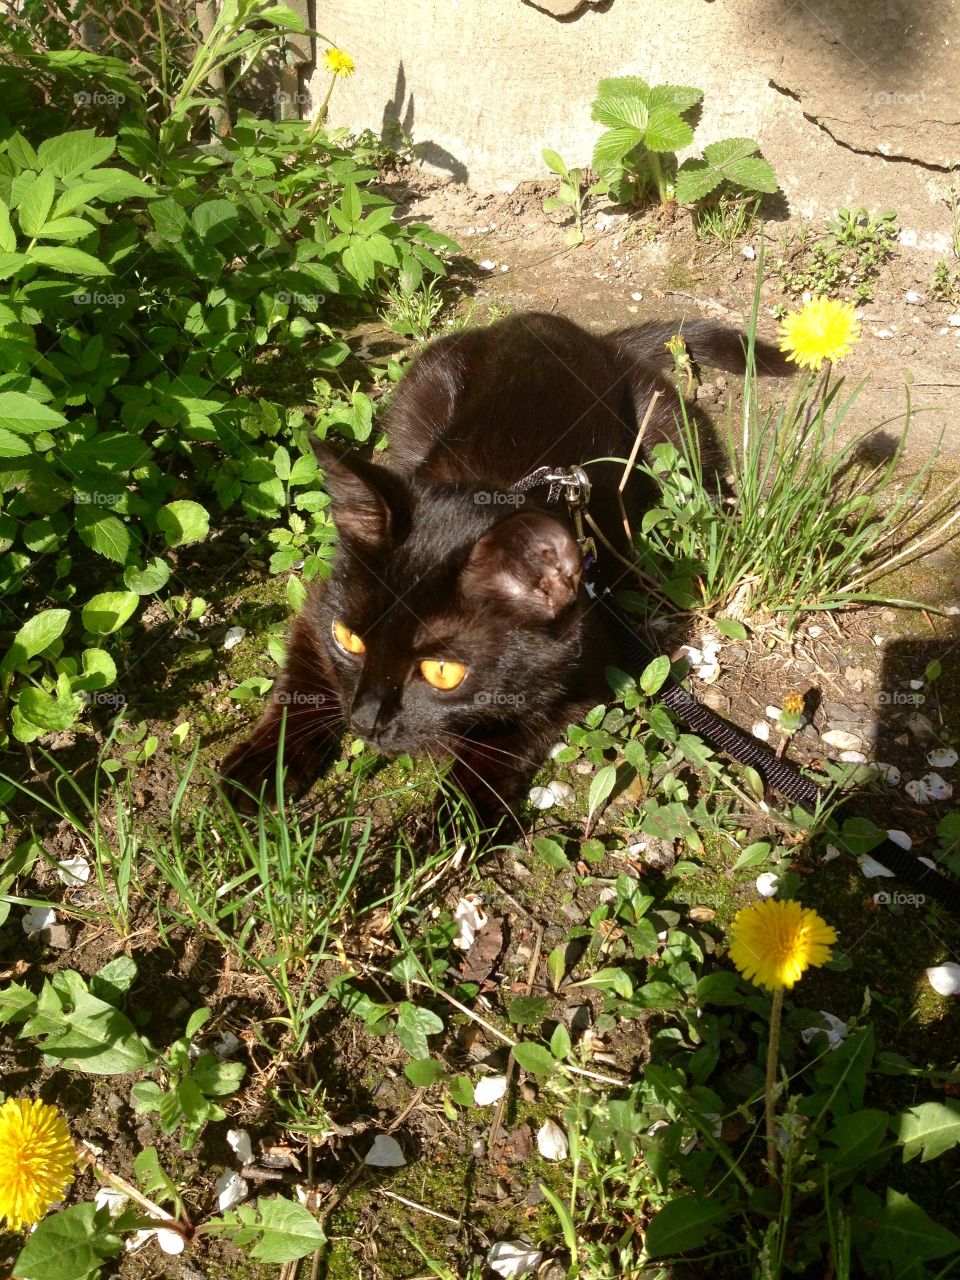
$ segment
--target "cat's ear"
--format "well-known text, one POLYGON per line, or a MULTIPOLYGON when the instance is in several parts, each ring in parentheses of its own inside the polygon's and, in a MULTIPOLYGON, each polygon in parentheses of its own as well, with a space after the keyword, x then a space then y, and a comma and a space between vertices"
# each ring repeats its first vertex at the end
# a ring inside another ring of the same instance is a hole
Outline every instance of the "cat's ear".
POLYGON ((559 521, 549 516, 533 512, 513 515, 499 522, 474 545, 459 580, 465 598, 481 597, 502 602, 514 611, 527 614, 532 620, 549 621, 559 616, 575 600, 579 586, 582 558, 575 540, 559 521))
POLYGON ((340 456, 327 446, 315 443, 314 449, 325 478, 325 485, 331 497, 333 518, 341 537, 366 547, 378 547, 403 541, 410 528, 410 495, 406 483, 393 471, 350 454, 340 456))

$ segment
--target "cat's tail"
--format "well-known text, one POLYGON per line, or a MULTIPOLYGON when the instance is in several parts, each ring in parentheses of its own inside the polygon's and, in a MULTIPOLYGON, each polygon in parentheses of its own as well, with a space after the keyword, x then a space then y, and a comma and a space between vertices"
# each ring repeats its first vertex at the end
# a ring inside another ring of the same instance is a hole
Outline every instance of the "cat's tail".
MULTIPOLYGON (((692 362, 718 368, 731 373, 744 374, 746 370, 747 335, 739 330, 707 320, 649 321, 614 332, 608 336, 624 357, 641 360, 660 368, 673 368, 673 356, 666 346, 677 334, 682 338, 692 362)), ((795 373, 796 369, 772 343, 757 338, 754 349, 757 371, 763 375, 782 377, 795 373)))

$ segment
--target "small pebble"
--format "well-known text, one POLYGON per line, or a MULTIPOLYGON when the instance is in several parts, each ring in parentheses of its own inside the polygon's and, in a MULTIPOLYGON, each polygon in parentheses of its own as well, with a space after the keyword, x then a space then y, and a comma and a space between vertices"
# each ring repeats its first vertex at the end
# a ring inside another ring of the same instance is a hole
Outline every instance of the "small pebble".
POLYGON ((840 751, 858 750, 863 745, 862 741, 858 736, 843 730, 833 729, 821 734, 822 742, 840 751))
POLYGON ((869 761, 864 753, 854 750, 841 751, 839 755, 839 760, 844 763, 865 764, 869 761))
POLYGON ((817 625, 813 625, 808 628, 808 635, 812 638, 817 639, 823 635, 823 628, 817 625))
POLYGON ((754 248, 750 246, 745 246, 742 250, 742 255, 745 259, 752 260, 756 259, 756 252, 754 248))
POLYGON ((947 325, 954 327, 960 327, 960 313, 956 313, 948 317, 947 325))
POLYGON ((889 329, 880 329, 874 331, 874 336, 881 340, 891 339, 894 337, 894 333, 889 329))
POLYGON ((905 295, 905 302, 908 304, 915 305, 921 303, 923 300, 923 295, 915 290, 909 290, 905 295))
POLYGON ((768 723, 764 721, 756 721, 751 728, 751 734, 764 742, 769 741, 770 735, 770 727, 768 723))

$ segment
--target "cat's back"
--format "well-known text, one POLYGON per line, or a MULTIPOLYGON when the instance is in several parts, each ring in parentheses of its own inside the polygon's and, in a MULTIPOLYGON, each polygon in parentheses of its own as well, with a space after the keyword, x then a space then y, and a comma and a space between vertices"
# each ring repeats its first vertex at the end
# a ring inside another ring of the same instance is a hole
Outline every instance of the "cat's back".
POLYGON ((538 311, 513 314, 487 327, 471 329, 439 339, 420 355, 401 383, 385 420, 391 466, 429 481, 481 479, 509 484, 545 462, 560 466, 579 459, 609 427, 623 426, 623 370, 614 347, 564 317, 538 311))

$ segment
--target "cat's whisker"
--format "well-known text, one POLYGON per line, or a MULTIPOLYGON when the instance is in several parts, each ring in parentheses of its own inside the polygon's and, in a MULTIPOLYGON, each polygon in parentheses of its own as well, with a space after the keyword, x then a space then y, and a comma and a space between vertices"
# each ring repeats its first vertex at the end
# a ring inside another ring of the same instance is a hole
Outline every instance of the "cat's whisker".
POLYGON ((450 753, 459 764, 475 776, 479 781, 497 800, 507 815, 511 817, 518 827, 522 828, 522 824, 515 811, 506 799, 491 783, 488 778, 477 770, 453 748, 449 747, 450 753))

